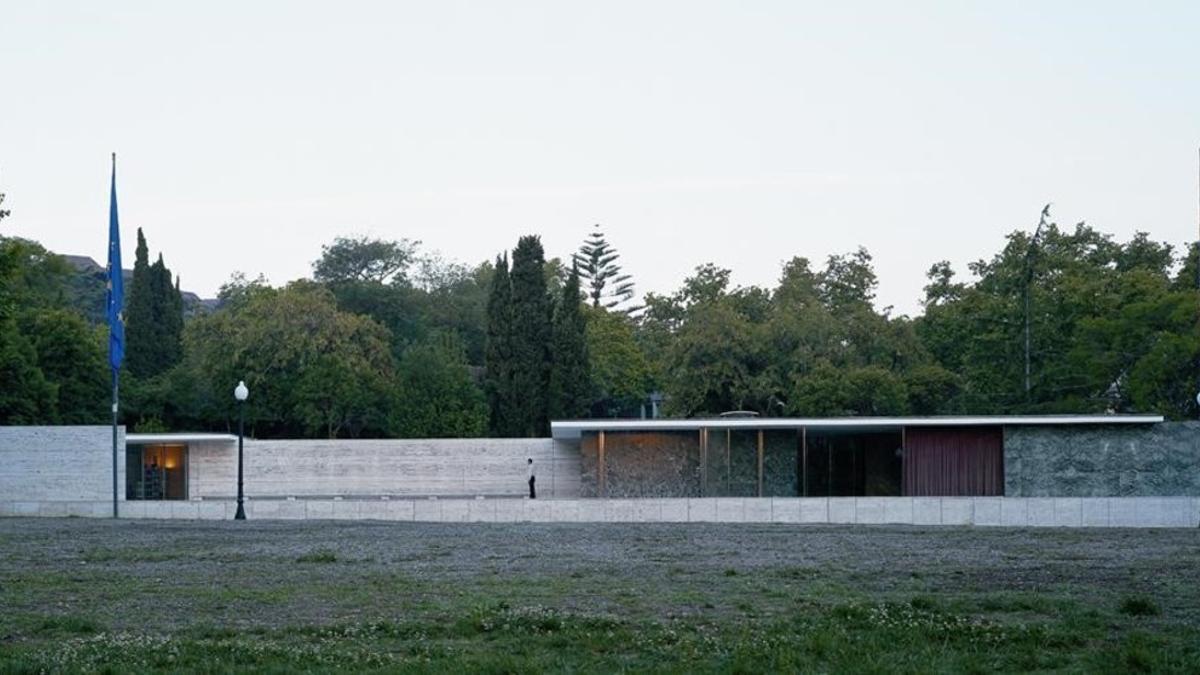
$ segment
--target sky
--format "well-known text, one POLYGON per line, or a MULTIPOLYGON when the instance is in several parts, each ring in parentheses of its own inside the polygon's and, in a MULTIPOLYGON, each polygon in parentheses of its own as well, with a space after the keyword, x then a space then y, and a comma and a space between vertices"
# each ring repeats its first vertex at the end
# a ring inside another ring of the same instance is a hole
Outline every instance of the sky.
POLYGON ((280 284, 309 274, 322 246, 341 234, 417 240, 449 259, 473 264, 493 257, 525 234, 540 234, 548 256, 567 257, 599 223, 641 292, 672 293, 697 265, 709 262, 731 269, 735 284, 774 286, 784 260, 803 255, 816 263, 864 245, 874 257, 879 283, 877 305, 915 316, 930 264, 947 259, 967 279, 966 262, 993 255, 1015 229, 1032 229, 1045 202, 1061 226, 1083 221, 1123 241, 1139 230, 1180 247, 1197 238, 1200 123, 1200 2, 675 2, 308 2, 8 2, 0 14, 0 188, 12 213, 0 233, 31 238, 59 252, 105 259, 110 152, 116 152, 124 257, 131 267, 138 226, 187 289, 210 298, 235 270, 280 284))

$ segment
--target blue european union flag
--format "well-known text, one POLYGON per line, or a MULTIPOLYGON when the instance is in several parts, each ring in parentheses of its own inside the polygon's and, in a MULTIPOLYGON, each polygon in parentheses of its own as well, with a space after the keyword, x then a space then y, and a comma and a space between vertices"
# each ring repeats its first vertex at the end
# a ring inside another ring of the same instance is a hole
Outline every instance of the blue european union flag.
POLYGON ((117 199, 115 183, 115 152, 113 159, 110 199, 110 224, 106 293, 107 319, 110 331, 109 350, 110 367, 115 371, 119 370, 123 360, 124 350, 123 293, 123 275, 121 259, 117 199))

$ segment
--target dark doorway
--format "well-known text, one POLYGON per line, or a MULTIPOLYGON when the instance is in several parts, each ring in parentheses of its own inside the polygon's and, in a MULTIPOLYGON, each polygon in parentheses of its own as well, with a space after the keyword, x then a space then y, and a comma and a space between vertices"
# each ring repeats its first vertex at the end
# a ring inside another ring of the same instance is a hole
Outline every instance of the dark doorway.
POLYGON ((902 489, 901 433, 897 431, 863 433, 857 432, 816 431, 809 429, 805 432, 801 452, 801 496, 817 497, 864 496, 899 496, 902 489))

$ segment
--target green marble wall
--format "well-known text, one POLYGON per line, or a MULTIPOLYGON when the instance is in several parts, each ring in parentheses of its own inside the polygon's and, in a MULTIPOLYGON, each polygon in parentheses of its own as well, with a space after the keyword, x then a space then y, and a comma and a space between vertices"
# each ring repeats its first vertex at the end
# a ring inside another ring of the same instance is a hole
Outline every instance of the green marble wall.
POLYGON ((1114 497, 1137 496, 1200 496, 1200 422, 1167 422, 1153 425, 1075 426, 1071 427, 1007 426, 1004 431, 1005 455, 1005 497, 1114 497))

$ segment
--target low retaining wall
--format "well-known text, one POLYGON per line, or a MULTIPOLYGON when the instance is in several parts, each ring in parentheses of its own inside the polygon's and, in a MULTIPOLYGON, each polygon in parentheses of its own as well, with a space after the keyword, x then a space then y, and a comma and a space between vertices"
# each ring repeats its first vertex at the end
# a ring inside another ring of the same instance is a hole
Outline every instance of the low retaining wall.
MULTIPOLYGON (((250 500, 245 503, 248 518, 306 520, 351 519, 414 522, 701 522, 837 524, 877 524, 1036 527, 1200 527, 1200 497, 1079 498, 903 497, 897 498, 689 498, 667 499, 394 499, 385 500, 271 499, 250 500)), ((237 505, 229 500, 121 503, 122 518, 232 520, 237 505)), ((108 517, 111 513, 111 502, 0 502, 0 516, 108 517)))

